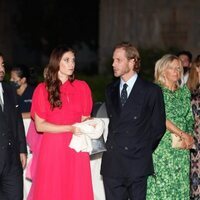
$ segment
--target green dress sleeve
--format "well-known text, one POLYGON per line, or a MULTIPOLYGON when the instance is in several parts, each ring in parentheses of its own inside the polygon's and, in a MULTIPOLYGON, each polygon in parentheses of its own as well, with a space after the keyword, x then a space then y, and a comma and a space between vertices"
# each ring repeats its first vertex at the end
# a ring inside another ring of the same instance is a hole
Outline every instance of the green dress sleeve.
POLYGON ((163 93, 165 105, 166 115, 166 119, 167 119, 173 122, 177 127, 186 132, 192 134, 193 130, 194 119, 193 117, 190 99, 190 97, 191 95, 189 90, 186 85, 174 91, 168 90, 170 89, 163 87, 165 86, 161 86, 163 93))

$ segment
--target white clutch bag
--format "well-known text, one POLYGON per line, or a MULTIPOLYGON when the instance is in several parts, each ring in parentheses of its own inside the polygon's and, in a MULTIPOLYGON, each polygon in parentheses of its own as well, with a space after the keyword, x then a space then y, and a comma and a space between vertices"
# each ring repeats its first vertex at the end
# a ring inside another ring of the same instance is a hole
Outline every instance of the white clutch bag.
POLYGON ((181 137, 174 135, 176 134, 171 134, 172 140, 172 147, 175 148, 180 149, 184 149, 185 148, 185 144, 184 140, 180 138, 181 137))

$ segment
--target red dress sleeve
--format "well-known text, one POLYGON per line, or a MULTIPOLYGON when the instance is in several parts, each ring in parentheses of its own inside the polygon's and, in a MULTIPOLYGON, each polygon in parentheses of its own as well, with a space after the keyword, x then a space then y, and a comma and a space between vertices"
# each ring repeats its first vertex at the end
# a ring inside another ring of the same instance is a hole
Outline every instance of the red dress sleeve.
POLYGON ((93 104, 91 91, 88 85, 84 80, 83 82, 83 88, 82 86, 83 92, 82 90, 83 97, 82 102, 83 100, 83 116, 87 116, 91 115, 92 108, 93 104))
POLYGON ((44 83, 40 83, 36 88, 34 91, 32 99, 31 114, 31 116, 34 120, 35 112, 40 118, 45 119, 46 119, 47 108, 48 102, 48 95, 46 90, 45 85, 44 83))

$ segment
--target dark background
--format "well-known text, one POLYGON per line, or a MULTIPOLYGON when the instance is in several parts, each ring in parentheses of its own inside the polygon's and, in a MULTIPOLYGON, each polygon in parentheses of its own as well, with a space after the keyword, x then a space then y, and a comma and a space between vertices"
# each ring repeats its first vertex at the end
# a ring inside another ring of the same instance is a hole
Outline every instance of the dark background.
POLYGON ((180 50, 189 50, 194 54, 199 54, 199 40, 197 39, 199 35, 199 11, 200 1, 195 1, 183 0, 180 4, 175 1, 161 0, 149 0, 149 4, 144 0, 139 1, 95 0, 79 1, 81 0, 34 0, 19 0, 15 1, 11 0, 0 0, 0 50, 5 56, 7 72, 9 72, 9 67, 18 64, 24 64, 36 70, 40 81, 42 77, 43 69, 48 63, 50 53, 58 44, 66 44, 73 47, 76 51, 76 75, 89 83, 96 99, 102 99, 105 87, 113 78, 112 74, 112 56, 113 46, 120 41, 131 41, 139 50, 142 59, 140 75, 153 82, 153 76, 155 63, 164 53, 171 53, 175 54, 180 50))
POLYGON ((50 53, 58 44, 66 44, 74 48, 77 52, 76 58, 77 58, 77 71, 84 71, 87 73, 96 73, 97 71, 98 31, 99 15, 99 0, 80 1, 74 0, 69 1, 63 0, 17 0, 15 7, 15 11, 12 18, 13 25, 16 35, 14 55, 13 55, 15 64, 26 64, 30 66, 34 66, 37 70, 43 69, 48 61, 50 53))

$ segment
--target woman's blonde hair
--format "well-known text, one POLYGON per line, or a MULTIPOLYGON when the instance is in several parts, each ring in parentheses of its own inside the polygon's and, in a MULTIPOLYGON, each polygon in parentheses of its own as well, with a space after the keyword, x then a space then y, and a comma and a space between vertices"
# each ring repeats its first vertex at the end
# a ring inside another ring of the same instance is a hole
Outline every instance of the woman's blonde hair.
POLYGON ((196 69, 197 68, 199 68, 200 66, 200 55, 198 55, 193 62, 190 70, 189 77, 187 83, 188 88, 192 91, 196 89, 197 89, 197 88, 199 84, 199 78, 198 73, 196 69))
MULTIPOLYGON (((181 67, 179 72, 180 74, 179 73, 180 79, 183 75, 183 70, 181 60, 176 56, 171 54, 167 54, 165 55, 156 62, 155 67, 154 75, 155 81, 156 83, 164 85, 165 83, 164 71, 169 67, 174 60, 177 60, 179 63, 180 67, 181 67)), ((178 80, 177 82, 177 86, 181 85, 180 84, 178 80)))

